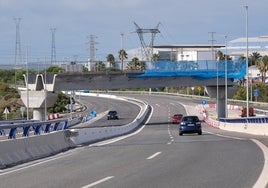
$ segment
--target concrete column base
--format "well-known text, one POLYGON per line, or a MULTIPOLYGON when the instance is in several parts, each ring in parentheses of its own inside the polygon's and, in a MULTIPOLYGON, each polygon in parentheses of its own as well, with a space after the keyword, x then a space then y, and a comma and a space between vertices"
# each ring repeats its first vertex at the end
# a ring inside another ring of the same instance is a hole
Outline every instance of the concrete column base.
POLYGON ((45 108, 48 107, 52 107, 55 103, 58 97, 59 96, 55 93, 49 92, 43 90, 41 91, 22 91, 21 94, 21 98, 23 102, 26 107, 33 108, 33 119, 36 120, 45 120, 45 108))
MULTIPOLYGON (((218 96, 217 95, 217 86, 207 86, 206 89, 206 91, 211 98, 216 98, 216 108, 218 118, 225 118, 227 117, 226 110, 227 106, 226 105, 225 88, 225 86, 218 86, 218 96), (217 98, 218 97, 218 100, 217 98)), ((227 98, 231 98, 233 97, 235 93, 237 88, 235 87, 228 87, 227 90, 228 90, 228 94, 227 98)))
POLYGON ((37 109, 36 107, 34 110, 33 108, 33 119, 36 120, 45 121, 46 120, 45 113, 45 109, 41 108, 37 109))

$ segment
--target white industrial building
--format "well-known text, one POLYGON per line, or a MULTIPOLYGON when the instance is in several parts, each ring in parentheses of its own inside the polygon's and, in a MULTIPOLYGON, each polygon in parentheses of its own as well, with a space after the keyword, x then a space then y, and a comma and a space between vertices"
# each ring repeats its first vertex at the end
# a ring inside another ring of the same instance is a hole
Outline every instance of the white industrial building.
MULTIPOLYGON (((162 45, 154 46, 153 49, 153 54, 158 54, 159 56, 159 60, 162 61, 187 61, 208 60, 215 60, 217 51, 219 51, 225 45, 213 45, 213 47, 209 44, 188 44, 184 45, 162 45)), ((135 57, 139 58, 141 60, 145 60, 145 57, 143 57, 141 48, 136 48, 138 49, 132 49, 127 51, 128 57, 128 61, 135 57)))
POLYGON ((203 44, 193 44, 189 45, 164 45, 154 46, 154 53, 158 54, 160 58, 160 60, 167 61, 192 61, 211 60, 215 60, 216 58, 216 53, 223 47, 225 47, 223 45, 219 45, 203 44))
MULTIPOLYGON (((258 52, 261 56, 268 55, 268 36, 261 36, 259 37, 249 37, 248 40, 248 53, 249 55, 253 53, 254 52, 258 52)), ((237 57, 242 56, 246 56, 247 38, 243 37, 245 38, 238 38, 234 40, 229 41, 227 46, 228 52, 229 55, 237 57)))

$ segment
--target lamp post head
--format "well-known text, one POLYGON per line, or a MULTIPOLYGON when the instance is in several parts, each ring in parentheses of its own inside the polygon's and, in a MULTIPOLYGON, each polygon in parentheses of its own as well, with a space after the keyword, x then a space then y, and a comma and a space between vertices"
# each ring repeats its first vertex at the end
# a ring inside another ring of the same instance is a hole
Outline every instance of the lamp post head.
POLYGON ((242 5, 243 7, 248 8, 248 5, 242 5))

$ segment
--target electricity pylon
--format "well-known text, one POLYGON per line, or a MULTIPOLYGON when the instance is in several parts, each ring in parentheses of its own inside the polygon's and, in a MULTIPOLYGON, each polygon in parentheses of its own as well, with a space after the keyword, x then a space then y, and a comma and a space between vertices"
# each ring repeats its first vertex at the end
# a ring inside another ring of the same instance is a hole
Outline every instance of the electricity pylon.
POLYGON ((138 35, 141 43, 142 53, 142 59, 145 55, 145 60, 151 60, 153 55, 153 46, 155 37, 157 33, 161 33, 160 32, 158 28, 160 24, 159 22, 156 27, 152 29, 144 29, 140 28, 134 21, 134 25, 136 26, 136 31, 135 31, 138 35), (147 45, 144 39, 144 34, 145 34, 147 33, 151 34, 151 37, 149 42, 147 45))

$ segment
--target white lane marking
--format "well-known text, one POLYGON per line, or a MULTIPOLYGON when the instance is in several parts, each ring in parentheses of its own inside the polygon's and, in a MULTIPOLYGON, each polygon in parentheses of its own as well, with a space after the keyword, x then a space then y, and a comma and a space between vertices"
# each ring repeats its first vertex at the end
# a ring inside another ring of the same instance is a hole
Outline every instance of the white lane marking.
MULTIPOLYGON (((259 141, 255 139, 251 139, 252 141, 256 143, 256 144, 262 151, 264 155, 264 165, 261 173, 258 179, 253 187, 253 188, 266 187, 268 184, 268 150, 266 146, 262 143, 259 141)), ((222 137, 234 139, 241 140, 247 140, 247 139, 236 137, 227 136, 218 134, 210 133, 212 132, 207 132, 207 133, 222 137)))
POLYGON ((46 159, 43 161, 32 164, 24 167, 19 167, 21 168, 16 169, 1 173, 0 176, 1 176, 13 173, 14 172, 20 171, 25 169, 29 169, 29 168, 33 167, 49 162, 59 159, 72 155, 73 155, 73 152, 62 156, 56 157, 54 157, 50 159, 46 159))
POLYGON ((242 140, 246 140, 248 139, 237 137, 235 137, 223 135, 214 133, 207 131, 202 131, 207 133, 210 134, 215 135, 221 137, 233 139, 242 140))
POLYGON ((161 106, 158 104, 154 104, 159 107, 161 106))
POLYGON ((268 150, 266 146, 262 143, 259 141, 255 139, 250 139, 254 142, 255 142, 262 151, 264 155, 264 165, 261 173, 257 181, 256 181, 254 186, 253 187, 253 188, 266 187, 268 183, 268 150))
POLYGON ((109 180, 115 177, 113 176, 109 176, 107 177, 102 179, 87 185, 80 188, 89 188, 97 185, 104 182, 109 180))
POLYGON ((156 153, 147 158, 149 160, 154 158, 163 152, 156 152, 156 153))

